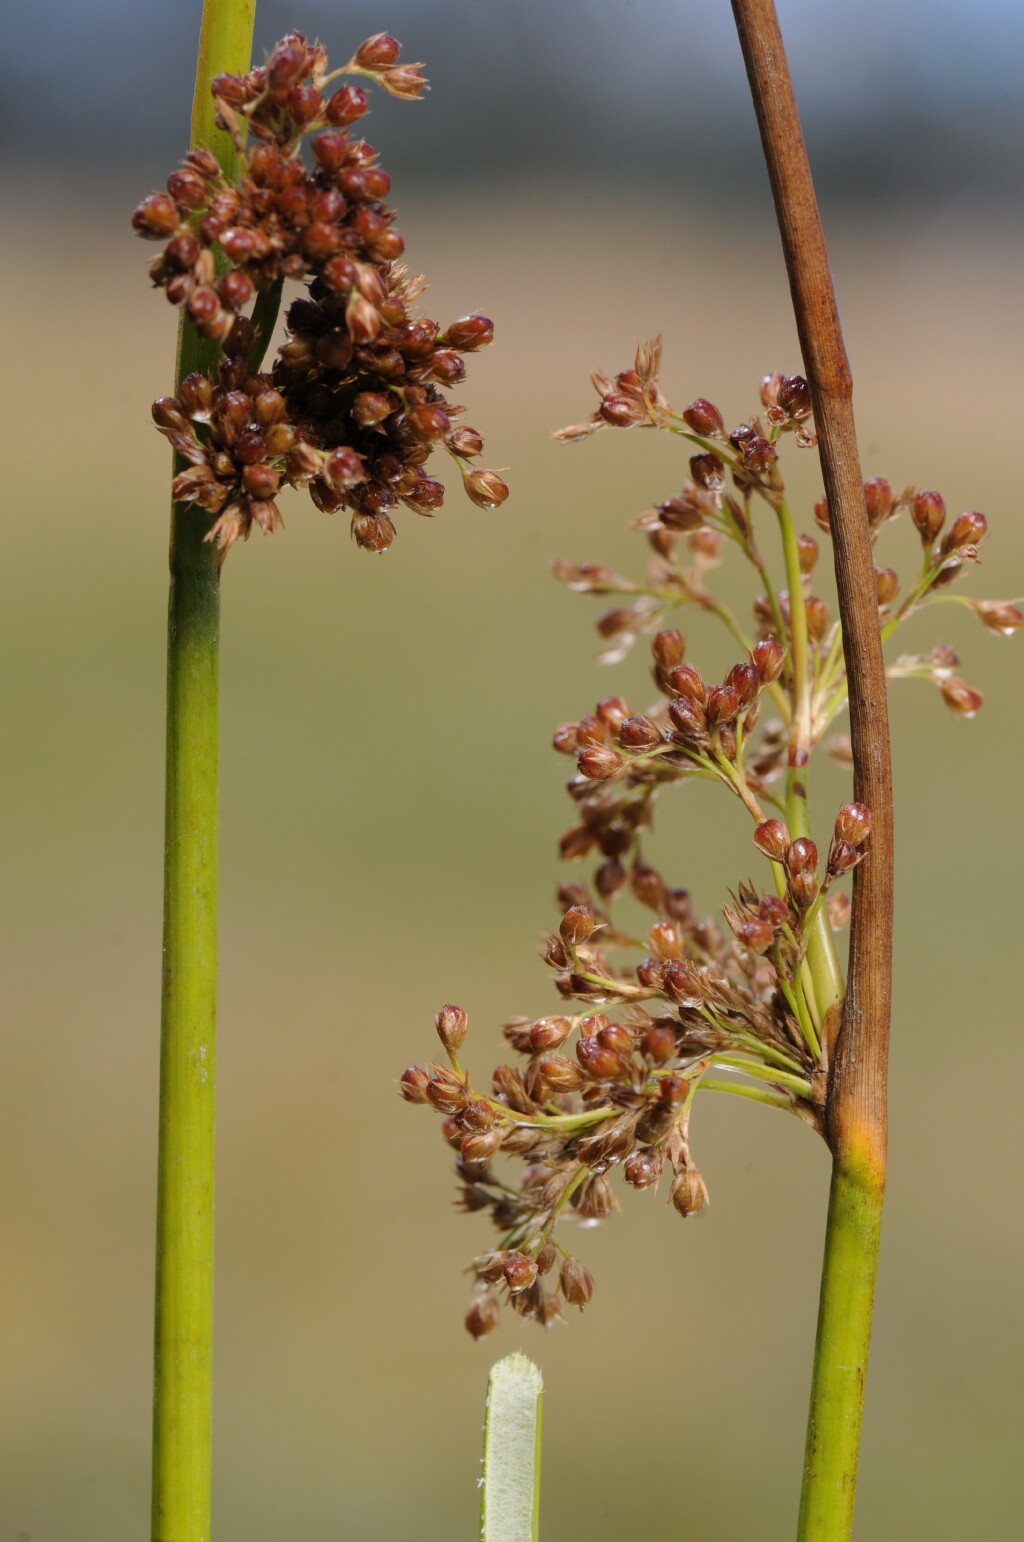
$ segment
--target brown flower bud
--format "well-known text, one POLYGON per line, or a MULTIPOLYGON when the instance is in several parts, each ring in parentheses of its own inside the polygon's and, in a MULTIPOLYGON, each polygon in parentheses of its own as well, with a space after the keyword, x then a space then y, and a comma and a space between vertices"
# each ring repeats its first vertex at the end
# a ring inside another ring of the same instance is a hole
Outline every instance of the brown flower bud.
POLYGON ((500 1306, 498 1300, 489 1292, 475 1297, 465 1317, 465 1327, 476 1341, 490 1333, 500 1322, 500 1306))
POLYGON ((695 1168, 687 1167, 676 1174, 671 1188, 670 1195, 673 1206, 681 1216, 685 1218, 700 1211, 708 1203, 708 1193, 701 1175, 695 1168))
POLYGON ((508 484, 493 470, 476 469, 468 473, 464 479, 464 487, 471 501, 478 507, 488 510, 496 508, 506 500, 509 494, 508 484))
POLYGON ((467 426, 454 429, 448 436, 446 440, 446 445, 453 453, 461 458, 471 458, 481 453, 483 446, 482 437, 476 429, 467 426))
POLYGON ((676 1052, 676 1033, 673 1027, 665 1024, 651 1026, 644 1034, 641 1041, 641 1052, 656 1065, 663 1065, 672 1059, 676 1052))
POLYGON ((700 975, 696 968, 687 961, 677 958, 666 963, 662 978, 662 987, 666 995, 679 1006, 699 1006, 703 998, 700 975))
POLYGON ((389 68, 381 71, 377 78, 381 87, 390 94, 400 99, 410 100, 418 98, 426 86, 426 79, 418 66, 409 65, 389 68))
POLYGON ((798 559, 801 572, 805 575, 812 573, 818 561, 820 552, 819 544, 812 536, 805 534, 800 534, 797 538, 798 559))
POLYGON ((713 453, 704 453, 691 458, 689 462, 690 471, 694 482, 700 487, 711 492, 719 491, 725 486, 724 463, 713 453))
POLYGON ((785 855, 785 863, 787 872, 791 874, 812 872, 816 870, 818 861, 818 854, 816 845, 813 840, 808 837, 798 837, 789 847, 785 855))
POLYGON ((868 517, 870 524, 874 529, 890 517, 894 506, 894 495, 892 487, 885 477, 874 477, 864 481, 863 488, 868 517))
POLYGON ((689 665, 680 664, 669 671, 665 681, 666 689, 674 695, 688 698, 703 706, 708 700, 707 688, 698 671, 689 665))
POLYGON ((348 85, 341 88, 328 99, 325 108, 325 120, 335 127, 345 127, 358 120, 367 111, 369 100, 367 93, 359 87, 348 85))
POLYGON ((766 894, 760 897, 758 908, 759 918, 771 924, 774 930, 792 922, 793 917, 787 902, 780 896, 773 894, 766 894))
MULTIPOLYGON (((596 1032, 596 1038, 603 1048, 612 1050, 625 1060, 632 1055, 635 1046, 633 1032, 623 1025, 606 1021, 596 1032)), ((592 1019, 583 1019, 580 1024, 581 1030, 592 1019)), ((599 1017, 595 1016, 592 1021, 597 1022, 599 1017)))
POLYGON ((366 469, 361 457, 351 449, 345 448, 332 451, 324 465, 324 477, 332 489, 340 492, 352 487, 366 479, 366 469))
POLYGON ((695 489, 684 489, 682 494, 664 501, 657 505, 657 514, 667 530, 674 532, 691 532, 700 528, 706 521, 708 511, 701 502, 695 489))
POLYGON ((735 690, 738 699, 739 711, 744 711, 752 705, 757 698, 761 687, 760 675, 754 664, 745 661, 736 664, 729 671, 726 677, 725 684, 735 690))
POLYGON ((410 407, 405 414, 406 423, 413 434, 420 442, 428 444, 442 438, 450 431, 451 423, 448 414, 440 407, 434 404, 424 404, 410 407))
POLYGON ((660 991, 662 988, 665 964, 653 958, 647 958, 640 963, 635 970, 638 982, 644 989, 660 991))
POLYGON ((771 635, 760 640, 753 649, 752 660, 762 682, 767 685, 777 679, 781 673, 785 655, 784 650, 775 636, 771 635))
POLYGON ((753 952, 761 954, 768 950, 774 942, 774 929, 770 923, 759 918, 749 918, 735 921, 733 929, 738 941, 753 952))
POLYGON ((567 754, 576 754, 580 748, 578 724, 572 723, 559 725, 555 730, 552 741, 553 748, 560 753, 567 754))
POLYGON ((824 496, 815 501, 813 510, 816 523, 823 531, 830 532, 830 519, 827 500, 824 496))
POLYGON ((791 420, 802 421, 811 415, 812 407, 810 391, 807 381, 798 374, 782 378, 777 388, 776 401, 777 405, 791 420))
POLYGON ((573 1025, 569 1018, 562 1016, 551 1016, 536 1020, 530 1027, 529 1034, 530 1048, 535 1054, 560 1047, 570 1035, 573 1025))
POLYGON ((399 1089, 403 1098, 410 1103, 425 1104, 428 1100, 426 1091, 429 1080, 428 1074, 423 1068, 416 1066, 410 1066, 404 1071, 399 1079, 399 1089))
POLYGON ((466 1163, 487 1163, 500 1148, 504 1133, 499 1129, 493 1128, 487 1131, 472 1133, 464 1136, 459 1147, 462 1158, 466 1163))
POLYGON ((706 736, 708 722, 707 713, 701 704, 684 695, 669 703, 669 715, 675 728, 684 741, 700 740, 706 736))
POLYGON ((582 1069, 565 1056, 556 1053, 546 1055, 537 1063, 539 1072, 545 1082, 554 1092, 570 1092, 578 1090, 583 1085, 584 1077, 582 1069))
POLYGON ((933 490, 925 490, 915 494, 911 507, 911 514, 913 522, 926 546, 931 546, 939 534, 946 519, 946 507, 941 494, 933 490))
POLYGON ((898 576, 894 570, 888 567, 875 567, 874 574, 877 600, 880 607, 888 606, 896 596, 900 586, 898 576))
POLYGON ((639 1191, 656 1184, 660 1175, 664 1160, 663 1152, 653 1147, 644 1147, 633 1152, 626 1160, 623 1171, 626 1182, 639 1191))
POLYGON ((980 692, 959 677, 953 676, 940 681, 940 689, 944 700, 949 708, 957 714, 969 719, 973 718, 983 703, 983 698, 980 692))
POLYGON ((582 751, 577 762, 580 774, 590 780, 605 780, 613 778, 626 763, 616 751, 596 746, 590 746, 582 751))
POLYGON ((441 340, 442 342, 461 351, 472 351, 491 342, 493 338, 494 328, 493 322, 487 317, 477 314, 461 318, 449 326, 441 340))
POLYGON ((146 239, 160 240, 173 235, 181 223, 181 218, 174 200, 168 193, 154 193, 141 202, 132 215, 131 224, 136 233, 146 239))
POLYGON ((820 643, 824 638, 828 629, 829 621, 828 611, 824 602, 818 597, 812 595, 807 597, 805 604, 805 609, 808 635, 812 643, 820 643))
POLYGON ((740 709, 739 695, 732 685, 720 685, 712 688, 708 693, 707 708, 707 722, 713 728, 734 720, 740 709))
POLYGON ((683 412, 683 419, 694 432, 702 437, 722 437, 724 433, 724 420, 718 408, 706 399, 697 397, 683 412))
POLYGON ((776 819, 769 819, 759 823, 755 830, 753 840, 758 850, 772 861, 780 862, 784 861, 791 842, 789 829, 783 821, 776 819))
POLYGON ((491 1128, 495 1123, 497 1116, 488 1101, 482 1098, 477 1098, 469 1101, 465 1106, 459 1116, 460 1125, 467 1130, 486 1130, 491 1128))
POLYGON ((589 1272, 577 1258, 570 1256, 564 1260, 560 1272, 559 1282, 562 1293, 567 1303, 582 1308, 590 1301, 593 1293, 593 1279, 589 1272))
POLYGON ((1001 636, 1010 636, 1024 626, 1024 615, 1016 605, 1003 601, 977 601, 973 600, 968 602, 973 611, 987 629, 1001 636))
POLYGON ((438 1037, 450 1055, 454 1055, 458 1050, 469 1028, 469 1019, 461 1007, 453 1006, 451 1002, 447 1002, 434 1019, 438 1037))
POLYGON ((943 539, 941 550, 944 555, 962 551, 966 548, 978 546, 987 532, 987 518, 977 511, 968 511, 958 516, 943 539))
MULTIPOLYGON (((606 1047, 599 1042, 597 1036, 585 1035, 576 1044, 576 1055, 580 1066, 587 1076, 596 1081, 615 1080, 622 1076, 626 1068, 625 1063, 620 1055, 614 1050, 606 1047)), ((550 1080, 545 1070, 546 1079, 550 1080)))
POLYGON ((574 947, 586 942, 592 934, 596 925, 596 916, 590 905, 578 904, 570 907, 562 918, 559 929, 561 937, 567 946, 574 947))
POLYGON ((371 342, 379 335, 382 325, 381 315, 374 305, 353 288, 346 303, 345 320, 348 331, 355 344, 363 344, 371 342))
POLYGON ((871 811, 864 803, 852 802, 840 808, 835 824, 835 841, 845 841, 855 846, 861 845, 868 837, 871 827, 871 811))
POLYGON ((657 663, 662 669, 669 670, 682 663, 685 652, 686 640, 682 633, 674 629, 666 629, 657 633, 652 641, 652 652, 657 663))
POLYGON ((837 877, 851 870, 861 859, 864 854, 848 841, 840 840, 834 840, 830 847, 827 860, 827 870, 830 876, 837 877))
POLYGON ((645 716, 633 716, 625 719, 618 730, 618 742, 625 749, 645 749, 650 748, 662 742, 662 732, 645 716))
POLYGON ((361 44, 354 57, 354 61, 357 65, 371 70, 394 65, 399 56, 401 46, 397 39, 384 32, 372 36, 361 44))
POLYGON ((680 924, 673 920, 661 920, 652 925, 648 934, 648 944, 655 957, 662 962, 683 957, 684 935, 680 924))

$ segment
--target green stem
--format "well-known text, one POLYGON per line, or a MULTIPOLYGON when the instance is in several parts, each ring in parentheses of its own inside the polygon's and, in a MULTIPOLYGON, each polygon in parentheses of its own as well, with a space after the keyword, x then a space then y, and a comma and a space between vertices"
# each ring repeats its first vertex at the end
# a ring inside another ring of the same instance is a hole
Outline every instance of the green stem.
MULTIPOLYGON (((169 564, 163 976, 162 987, 154 1372, 152 1542, 208 1542, 210 1534, 217 877, 219 582, 217 554, 203 539, 206 528, 194 507, 172 505, 169 564)), ((255 0, 205 0, 200 38, 191 144, 211 147, 229 173, 236 155, 229 137, 214 129, 209 84, 215 73, 246 71, 250 62, 255 0)), ((179 332, 176 383, 193 370, 208 367, 213 351, 184 323, 179 332)))
POLYGON ((524 1355, 516 1352, 495 1364, 489 1377, 485 1418, 479 1542, 537 1542, 539 1519, 542 1396, 543 1386, 539 1368, 524 1355))
POLYGON ((798 1534, 798 1542, 845 1542, 851 1530, 883 1196, 882 1187, 871 1171, 839 1160, 834 1164, 828 1216, 798 1534))

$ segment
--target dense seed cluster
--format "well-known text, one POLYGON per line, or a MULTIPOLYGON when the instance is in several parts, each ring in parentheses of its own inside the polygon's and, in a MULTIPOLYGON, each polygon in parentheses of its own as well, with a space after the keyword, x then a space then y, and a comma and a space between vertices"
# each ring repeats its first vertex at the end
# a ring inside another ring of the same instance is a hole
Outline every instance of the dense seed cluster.
MULTIPOLYGON (((568 784, 574 820, 560 842, 564 859, 595 862, 592 884, 564 883, 557 893, 562 919, 543 947, 561 1005, 555 1016, 512 1018, 503 1031, 520 1064, 498 1066, 486 1088, 476 1087, 459 1059, 468 1023, 463 1009, 446 1005, 435 1021, 449 1063, 410 1067, 399 1081, 403 1097, 441 1112, 445 1140, 455 1151, 461 1206, 489 1213, 499 1240, 470 1265, 476 1288, 465 1325, 478 1338, 498 1324, 502 1302, 545 1325, 590 1300, 594 1281, 558 1238, 559 1220, 593 1224, 620 1207, 610 1177, 619 1168, 627 1188, 655 1189, 663 1179, 673 1208, 684 1218, 705 1206, 708 1192, 690 1150, 690 1114, 698 1091, 730 1092, 790 1112, 819 1131, 843 986, 832 934, 849 918, 850 901, 836 886, 870 852, 871 812, 857 801, 839 809, 823 858, 809 830, 808 775, 811 752, 820 744, 848 764, 848 739, 832 732, 847 702, 841 634, 825 600, 812 591, 819 541, 795 528, 778 462, 785 434, 804 447, 815 443, 809 392, 801 376, 769 375, 761 385, 762 414, 727 432, 721 412, 704 397, 676 414, 658 384, 659 344, 640 348, 633 370, 593 377, 601 404, 590 420, 559 435, 575 441, 606 427, 655 427, 680 435, 695 449, 682 490, 632 521, 653 553, 644 579, 633 582, 598 562, 557 562, 555 575, 571 588, 615 599, 597 623, 605 661, 621 659, 642 635, 650 639, 654 697, 639 709, 615 695, 555 731, 554 748, 577 762, 568 784), (736 883, 716 920, 699 918, 688 890, 671 886, 645 856, 657 800, 667 786, 684 781, 720 783, 750 817, 754 849, 768 864, 769 884, 736 883), (672 623, 683 609, 715 616, 742 654, 721 679, 709 678, 689 659, 686 636, 672 623), (737 546, 757 574, 749 631, 716 594, 711 576, 729 545, 737 546), (759 543, 758 506, 780 531, 785 585, 776 584, 759 543)), ((890 567, 876 567, 879 622, 885 641, 917 610, 951 599, 947 586, 976 562, 987 521, 974 511, 949 521, 939 493, 893 488, 880 476, 864 484, 873 540, 898 516, 909 515, 923 547, 920 571, 904 586, 890 567)), ((982 698, 958 676, 955 651, 943 644, 924 655, 896 659, 888 673, 930 677, 954 712, 970 717, 982 698)), ((990 631, 1009 636, 1024 624, 1015 602, 960 599, 990 631)), ((820 501, 813 519, 827 533, 827 507, 820 501)))
POLYGON ((471 465, 484 448, 478 431, 457 422, 462 412, 444 393, 465 378, 464 355, 490 343, 494 327, 484 315, 467 316, 444 329, 416 311, 421 285, 397 265, 405 247, 385 200, 391 184, 372 147, 348 132, 367 110, 367 93, 352 83, 327 91, 340 74, 364 75, 395 96, 414 99, 426 85, 419 66, 399 63, 399 43, 384 33, 367 40, 343 69, 329 75, 323 48, 294 33, 275 46, 265 64, 243 77, 219 76, 212 84, 219 123, 234 139, 238 171, 227 177, 210 151, 198 149, 135 212, 132 225, 141 236, 167 242, 149 269, 153 281, 218 351, 214 375, 188 376, 177 393, 154 404, 154 420, 188 466, 174 481, 173 496, 215 515, 207 536, 224 552, 256 524, 269 533, 282 522, 275 498, 283 486, 307 487, 318 509, 350 511, 353 537, 365 549, 384 552, 395 538, 393 514, 399 505, 429 516, 443 503, 445 487, 424 469, 432 450, 440 446, 454 459, 471 502, 482 508, 496 508, 508 495, 498 473, 471 465), (287 311, 288 334, 268 372, 260 369, 286 279, 306 286, 287 311), (301 154, 307 135, 312 159, 308 165, 301 154))

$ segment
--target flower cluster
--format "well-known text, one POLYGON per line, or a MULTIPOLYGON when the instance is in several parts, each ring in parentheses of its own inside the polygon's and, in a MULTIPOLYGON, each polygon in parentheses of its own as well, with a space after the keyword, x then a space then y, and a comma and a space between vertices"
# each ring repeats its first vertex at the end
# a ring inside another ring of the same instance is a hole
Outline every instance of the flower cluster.
POLYGON ((256 524, 269 533, 282 522, 275 499, 282 486, 307 487, 316 506, 327 512, 349 509, 354 539, 365 549, 384 552, 395 538, 392 514, 400 504, 428 516, 443 502, 445 487, 423 469, 434 447, 444 447, 459 468, 466 494, 479 508, 496 508, 508 495, 498 473, 470 465, 484 448, 478 431, 457 422, 462 410, 444 394, 465 377, 464 355, 491 342, 493 324, 483 315, 466 316, 445 329, 416 311, 421 286, 397 263, 405 247, 385 200, 391 183, 371 147, 348 131, 367 111, 367 93, 351 83, 327 93, 339 74, 367 76, 395 97, 415 98, 425 85, 419 66, 399 63, 399 43, 385 33, 366 40, 343 69, 328 75, 325 50, 294 33, 275 45, 265 64, 243 77, 218 76, 212 85, 218 123, 234 141, 238 171, 228 176, 208 149, 192 150, 161 192, 146 198, 132 217, 137 234, 166 242, 149 275, 217 351, 215 374, 187 376, 176 394, 154 404, 155 422, 187 465, 173 483, 173 496, 216 516, 207 535, 224 552, 256 524), (302 283, 307 291, 287 311, 288 334, 268 372, 260 371, 285 280, 302 283), (311 165, 301 155, 306 135, 310 137, 311 165))
MULTIPOLYGON (((632 521, 653 552, 644 581, 632 581, 595 562, 555 564, 556 576, 570 587, 617 601, 597 622, 606 659, 620 659, 643 634, 650 638, 655 699, 638 712, 620 695, 555 730, 554 748, 577 762, 568 786, 574 813, 560 848, 565 860, 596 859, 592 885, 565 882, 560 889, 561 925, 545 940, 544 955, 562 1005, 557 1015, 510 1020, 503 1033, 524 1064, 498 1066, 486 1090, 476 1087, 458 1058, 468 1025, 463 1009, 446 1005, 435 1021, 449 1063, 407 1069, 400 1081, 402 1096, 442 1113, 444 1138, 455 1151, 462 1206, 489 1212, 499 1242, 470 1266, 477 1287, 465 1324, 477 1338, 497 1325, 503 1296, 517 1313, 548 1324, 592 1295, 591 1276, 555 1235, 559 1219, 594 1224, 619 1206, 610 1176, 619 1167, 627 1188, 654 1189, 665 1176, 670 1203, 684 1217, 704 1207, 708 1192, 691 1152, 689 1120, 698 1091, 730 1093, 790 1112, 820 1131, 844 988, 833 935, 849 916, 850 900, 837 886, 871 848, 871 810, 857 801, 840 808, 823 859, 811 834, 808 794, 810 753, 822 742, 841 761, 849 756, 842 735, 825 739, 848 700, 840 627, 811 587, 820 549, 814 536, 796 531, 778 461, 786 433, 802 448, 815 444, 809 389, 802 377, 772 375, 761 384, 762 413, 728 432, 721 412, 703 397, 676 414, 657 383, 659 345, 642 346, 633 369, 594 379, 601 405, 589 421, 562 431, 561 439, 578 440, 606 427, 656 427, 679 435, 693 447, 689 477, 679 493, 632 521), (644 855, 658 796, 671 784, 699 779, 727 787, 752 821, 753 847, 768 864, 768 885, 738 882, 717 919, 700 919, 687 889, 671 886, 644 855), (688 657, 686 637, 671 621, 684 609, 713 615, 742 653, 721 680, 708 679, 688 657), (710 576, 730 543, 751 563, 758 581, 749 631, 715 593, 710 576), (776 584, 759 544, 758 505, 765 506, 780 538, 786 584, 776 584), (508 1158, 524 1162, 516 1182, 508 1158)), ((894 489, 880 476, 864 484, 873 538, 905 512, 922 539, 921 568, 904 589, 892 568, 876 568, 880 628, 886 641, 913 612, 948 599, 947 586, 974 563, 987 521, 973 511, 948 522, 940 494, 894 489)), ((949 707, 969 717, 980 695, 956 675, 957 655, 946 646, 891 664, 891 676, 922 674, 936 680, 949 707)), ((1012 602, 965 600, 989 630, 1008 636, 1024 623, 1012 602)), ((816 525, 827 533, 829 510, 822 499, 813 511, 816 525)))

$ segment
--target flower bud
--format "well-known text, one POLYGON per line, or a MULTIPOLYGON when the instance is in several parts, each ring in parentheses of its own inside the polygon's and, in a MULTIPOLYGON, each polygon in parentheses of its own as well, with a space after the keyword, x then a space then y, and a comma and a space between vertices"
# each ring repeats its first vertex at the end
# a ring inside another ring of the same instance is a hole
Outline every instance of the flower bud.
POLYGON ((783 377, 778 386, 776 397, 777 406, 791 419, 801 422, 811 415, 812 408, 810 390, 807 382, 801 375, 783 377))
POLYGON ((899 590, 899 578, 895 571, 888 567, 875 567, 874 574, 877 600, 880 607, 888 606, 895 598, 899 590))
POLYGON ((894 505, 894 496, 892 487, 885 477, 875 477, 864 481, 863 488, 869 523, 873 529, 884 522, 892 513, 894 505))
POLYGON ((670 1025, 663 1024, 651 1026, 644 1034, 641 1041, 641 1051, 654 1065, 666 1065, 676 1054, 676 1032, 670 1025))
POLYGON ((863 803, 853 802, 841 807, 837 816, 835 826, 835 840, 848 842, 854 846, 859 846, 867 839, 871 828, 871 810, 863 803))
POLYGON ((422 72, 416 65, 390 67, 381 71, 377 78, 380 86, 390 94, 400 99, 412 100, 418 98, 426 85, 426 80, 422 72))
POLYGON ((700 740, 706 736, 708 723, 707 714, 703 706, 687 697, 683 696, 672 701, 669 705, 669 715, 681 738, 685 741, 700 740))
POLYGON ((827 870, 830 876, 835 877, 841 876, 858 864, 864 854, 848 841, 840 840, 835 840, 830 847, 827 860, 827 870))
POLYGON ((797 547, 800 570, 802 574, 807 575, 813 572, 819 558, 820 550, 818 543, 811 535, 801 534, 797 538, 797 547))
POLYGON ((589 780, 605 780, 613 778, 626 763, 618 753, 612 749, 590 746, 582 751, 577 762, 580 774, 589 780))
POLYGON ((679 1006, 699 1006, 703 999, 699 972, 693 965, 681 958, 675 958, 666 963, 662 978, 662 987, 666 995, 679 1006))
POLYGON ((652 642, 652 652, 656 661, 663 669, 668 670, 682 663, 685 652, 685 637, 677 629, 666 629, 657 633, 652 642))
POLYGON ((737 691, 729 684, 712 687, 708 694, 707 707, 707 721, 712 728, 734 720, 740 709, 740 701, 737 691))
POLYGON ((394 65, 399 56, 401 46, 397 39, 384 32, 372 36, 361 44, 354 57, 354 61, 357 65, 371 70, 394 65))
POLYGON ((435 1016, 435 1023, 438 1035, 444 1047, 449 1054, 455 1054, 465 1039, 468 1029, 468 1017, 465 1011, 459 1006, 450 1003, 444 1005, 435 1016))
POLYGON ((826 532, 830 532, 830 519, 827 500, 824 496, 815 502, 813 510, 815 521, 821 530, 826 532))
POLYGON ((567 1303, 582 1308, 590 1301, 593 1293, 593 1279, 589 1272, 577 1258, 570 1256, 564 1260, 560 1272, 559 1282, 562 1293, 567 1303))
POLYGON ((464 486, 468 496, 477 507, 488 510, 496 508, 506 500, 509 494, 509 487, 495 471, 478 469, 467 474, 464 479, 464 486))
POLYGON ((969 719, 973 718, 983 703, 983 698, 980 692, 959 677, 952 676, 940 682, 940 689, 947 706, 955 713, 969 719))
POLYGON ((703 706, 708 700, 707 688, 698 671, 689 665, 679 664, 669 671, 665 683, 667 690, 677 696, 685 697, 703 706))
POLYGON ((578 1090, 583 1085, 584 1077, 581 1068, 565 1056, 555 1053, 546 1055, 537 1062, 539 1073, 546 1085, 556 1092, 570 1092, 578 1090))
POLYGON ((977 511, 968 511, 958 516, 943 539, 941 550, 944 555, 961 551, 965 548, 977 546, 987 532, 987 518, 977 511))
POLYGON ((712 452, 693 456, 689 462, 690 471, 694 482, 700 487, 709 492, 719 491, 725 486, 724 463, 712 452))
POLYGON ((785 857, 786 871, 791 874, 812 872, 816 870, 818 861, 818 854, 816 845, 813 840, 808 837, 799 837, 791 843, 785 857))
POLYGON ((560 936, 567 946, 574 947, 586 942, 592 934, 596 925, 596 915, 589 905, 573 905, 565 913, 560 924, 560 936))
POLYGON ((494 329, 493 322, 485 316, 475 314, 461 318, 450 326, 440 341, 461 351, 471 351, 492 342, 494 329))
POLYGON ((911 507, 911 514, 913 522, 926 546, 931 546, 942 529, 946 516, 946 507, 941 494, 933 490, 925 490, 915 494, 911 507))
POLYGON ((507 1253, 504 1261, 502 1272, 510 1294, 515 1294, 532 1286, 537 1279, 538 1271, 536 1261, 527 1254, 517 1251, 507 1253))
POLYGON ((648 944, 652 953, 659 960, 663 962, 668 960, 681 958, 683 952, 684 938, 680 925, 673 920, 661 920, 652 925, 648 934, 648 944))
POLYGON ((529 1031, 529 1041, 531 1050, 536 1054, 560 1047, 570 1035, 573 1025, 569 1018, 562 1016, 552 1016, 539 1019, 532 1024, 529 1031))
MULTIPOLYGON (((584 1035, 576 1044, 576 1055, 580 1066, 587 1076, 596 1081, 615 1080, 621 1077, 626 1068, 623 1060, 617 1052, 602 1045, 596 1036, 584 1035)), ((550 1080, 545 1070, 545 1078, 550 1080)))
POLYGON ((783 821, 776 819, 762 821, 755 829, 753 840, 758 850, 772 861, 779 862, 784 861, 791 842, 789 829, 783 821))
POLYGON ((404 1071, 399 1079, 399 1089, 403 1098, 410 1103, 424 1104, 428 1101, 426 1089, 429 1081, 428 1073, 422 1068, 417 1066, 410 1066, 404 1071))
POLYGON ((754 664, 745 661, 736 664, 729 671, 726 677, 725 684, 735 690, 738 698, 739 710, 744 711, 754 703, 760 691, 761 683, 759 672, 754 664))
POLYGON ((173 235, 181 223, 181 218, 173 198, 168 193, 154 193, 145 199, 135 210, 131 221, 133 229, 145 239, 160 240, 173 235))
POLYGON ((625 719, 619 728, 618 735, 619 744, 625 749, 648 749, 662 742, 662 733, 648 718, 641 716, 633 716, 625 719))
POLYGON ((476 1341, 491 1332, 498 1324, 500 1319, 500 1304, 491 1293, 485 1293, 474 1299, 465 1317, 465 1327, 476 1341))
POLYGON ((998 601, 972 601, 968 603, 975 614, 987 629, 1001 636, 1010 636, 1024 626, 1024 615, 1018 607, 1010 602, 998 601))
POLYGON ((708 1195, 706 1187, 700 1174, 695 1168, 688 1167, 676 1174, 670 1193, 671 1202, 679 1214, 685 1218, 700 1211, 708 1203, 708 1195))
POLYGON ((785 651, 775 636, 771 635, 760 640, 753 649, 752 660, 763 684, 769 684, 775 681, 781 673, 785 655, 785 651))
POLYGON ((702 437, 722 437, 724 433, 724 420, 718 408, 706 399, 697 397, 683 412, 683 419, 694 432, 702 437))
POLYGON ((812 643, 819 643, 823 640, 828 629, 829 622, 828 611, 825 604, 819 597, 811 595, 806 598, 805 609, 808 636, 812 643))
POLYGON ((733 929, 739 942, 754 953, 764 954, 774 943, 774 930, 771 924, 761 919, 748 918, 736 922, 733 929))

